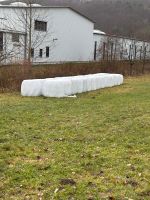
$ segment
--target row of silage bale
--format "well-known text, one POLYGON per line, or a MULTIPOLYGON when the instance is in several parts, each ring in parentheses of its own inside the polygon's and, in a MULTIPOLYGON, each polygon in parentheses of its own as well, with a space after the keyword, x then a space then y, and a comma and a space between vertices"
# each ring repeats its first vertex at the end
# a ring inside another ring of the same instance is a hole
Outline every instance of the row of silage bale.
POLYGON ((63 97, 79 93, 95 90, 102 88, 116 86, 114 85, 119 85, 123 83, 123 77, 122 75, 114 74, 96 74, 92 75, 76 76, 71 77, 67 77, 51 79, 47 79, 47 80, 44 84, 43 91, 43 95, 49 97, 63 97), (54 80, 54 86, 53 83, 52 83, 54 80), (56 84, 55 86, 55 82, 56 80, 56 84), (54 93, 53 91, 54 89, 54 93))
POLYGON ((23 96, 40 96, 42 95, 48 97, 65 97, 79 93, 95 90, 102 88, 116 86, 114 85, 119 85, 123 83, 123 76, 118 74, 111 74, 101 73, 99 74, 95 74, 79 76, 65 77, 60 77, 44 79, 31 80, 23 81, 21 89, 21 92, 23 96))
MULTIPOLYGON (((114 74, 91 74, 93 75, 75 76, 71 77, 57 78, 63 80, 64 83, 65 81, 65 85, 63 84, 60 86, 60 84, 58 84, 58 87, 62 87, 61 88, 61 94, 56 92, 56 95, 59 95, 59 97, 63 97, 79 93, 95 90, 102 88, 116 86, 114 85, 119 85, 123 83, 123 77, 122 75, 114 74)), ((46 97, 47 96, 51 96, 47 93, 46 97)))

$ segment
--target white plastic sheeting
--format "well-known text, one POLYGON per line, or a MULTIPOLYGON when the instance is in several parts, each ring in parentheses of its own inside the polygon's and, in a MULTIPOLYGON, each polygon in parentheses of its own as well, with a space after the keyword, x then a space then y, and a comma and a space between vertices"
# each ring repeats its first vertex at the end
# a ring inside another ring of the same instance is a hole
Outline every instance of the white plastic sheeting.
POLYGON ((21 88, 21 92, 22 96, 41 96, 43 94, 42 91, 43 84, 45 80, 43 79, 35 79, 31 80, 24 80, 22 83, 21 88))
POLYGON ((45 79, 45 81, 43 85, 43 91, 42 89, 43 96, 50 97, 66 97, 71 95, 72 94, 71 87, 71 79, 65 78, 53 78, 49 79, 45 79))
POLYGON ((46 97, 56 97, 60 98, 61 97, 65 97, 79 93, 96 90, 101 88, 112 87, 117 85, 121 85, 123 82, 123 76, 119 74, 112 74, 101 73, 97 74, 94 74, 78 76, 65 77, 61 77, 42 79, 28 80, 24 80, 21 87, 21 94, 24 96, 40 96, 42 95, 46 97))

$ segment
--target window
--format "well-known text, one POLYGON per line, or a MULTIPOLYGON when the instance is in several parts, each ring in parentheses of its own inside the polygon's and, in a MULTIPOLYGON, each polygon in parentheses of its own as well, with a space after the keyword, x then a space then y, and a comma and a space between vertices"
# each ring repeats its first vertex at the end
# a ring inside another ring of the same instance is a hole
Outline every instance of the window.
POLYGON ((31 57, 34 58, 34 48, 31 48, 31 57))
POLYGON ((40 49, 39 53, 39 57, 41 57, 42 59, 43 53, 43 49, 40 49))
POLYGON ((47 22, 35 20, 35 30, 40 31, 47 31, 47 22))
POLYGON ((19 34, 17 33, 13 33, 12 36, 12 42, 19 42, 19 34))
POLYGON ((0 51, 3 51, 3 32, 0 32, 0 51))
POLYGON ((97 57, 96 53, 97 55, 97 41, 95 41, 94 48, 94 60, 96 60, 96 55, 97 57))
POLYGON ((46 47, 46 57, 49 57, 49 47, 46 47))

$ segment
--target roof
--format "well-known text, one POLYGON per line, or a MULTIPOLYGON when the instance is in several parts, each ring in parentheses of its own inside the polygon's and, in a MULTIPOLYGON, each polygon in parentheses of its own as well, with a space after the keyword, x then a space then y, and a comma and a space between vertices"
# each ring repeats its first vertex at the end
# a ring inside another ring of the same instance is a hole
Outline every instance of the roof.
POLYGON ((130 40, 138 42, 141 42, 150 43, 150 41, 146 40, 142 40, 137 38, 129 37, 128 37, 117 35, 106 34, 107 37, 118 38, 119 39, 130 40))
POLYGON ((108 37, 120 39, 129 40, 140 42, 143 42, 150 43, 150 41, 138 39, 138 38, 127 37, 118 35, 114 35, 108 34, 99 30, 95 30, 94 29, 93 34, 98 35, 102 35, 108 37))
POLYGON ((22 35, 26 35, 26 33, 24 32, 19 31, 15 30, 7 29, 1 29, 0 27, 0 32, 7 33, 16 33, 22 35))
MULTIPOLYGON (((63 8, 69 9, 83 17, 89 21, 93 23, 96 23, 94 21, 85 15, 73 8, 68 6, 42 6, 40 5, 36 6, 36 5, 31 8, 41 9, 44 8, 48 8, 53 9, 54 7, 54 9, 56 8, 61 9, 65 9, 63 8)), ((18 8, 21 9, 19 8, 26 9, 30 7, 28 6, 19 6, 8 4, 10 5, 1 5, 0 8, 2 7, 3 8, 18 8)))
POLYGON ((93 33, 99 35, 106 35, 106 33, 102 31, 98 30, 94 30, 93 33))

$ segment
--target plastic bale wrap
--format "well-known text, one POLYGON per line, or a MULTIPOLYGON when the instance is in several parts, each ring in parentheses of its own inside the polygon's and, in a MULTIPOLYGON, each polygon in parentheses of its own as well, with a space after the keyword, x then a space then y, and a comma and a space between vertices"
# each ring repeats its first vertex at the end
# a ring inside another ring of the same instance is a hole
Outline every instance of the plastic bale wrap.
POLYGON ((118 85, 124 84, 123 83, 123 78, 124 80, 123 75, 119 75, 118 85))
POLYGON ((88 81, 88 77, 87 76, 83 76, 82 78, 83 82, 83 90, 82 91, 83 93, 88 91, 88 83, 87 85, 88 81))
POLYGON ((101 76, 95 76, 93 82, 92 80, 93 90, 95 90, 100 89, 101 85, 101 81, 100 83, 101 76))
POLYGON ((90 91, 98 89, 98 81, 99 77, 94 74, 95 75, 91 75, 87 76, 88 80, 87 78, 88 91, 90 91))
POLYGON ((41 96, 42 94, 42 89, 44 81, 44 79, 35 79, 33 80, 24 80, 21 85, 21 95, 24 96, 34 96, 32 97, 37 96, 41 96))
POLYGON ((58 97, 58 98, 62 97, 66 97, 72 94, 71 89, 71 79, 65 78, 54 78, 50 79, 46 79, 44 83, 43 84, 43 88, 42 92, 43 96, 48 97, 58 97))
POLYGON ((87 75, 86 77, 85 75, 86 84, 85 82, 87 90, 85 91, 92 91, 93 89, 92 81, 94 77, 92 76, 94 75, 87 75))
POLYGON ((93 90, 96 90, 102 88, 105 82, 104 83, 104 78, 102 78, 106 75, 104 75, 98 74, 100 75, 95 75, 93 81, 92 79, 92 84, 93 90))
POLYGON ((112 85, 110 86, 119 85, 123 83, 123 76, 118 74, 113 74, 112 78, 111 76, 112 81, 112 85))
POLYGON ((75 76, 71 78, 71 88, 72 94, 82 93, 83 91, 83 80, 82 76, 76 76, 75 78, 75 76))
POLYGON ((106 85, 103 87, 111 87, 116 85, 116 79, 114 82, 114 75, 110 75, 109 74, 108 79, 106 75, 105 80, 106 85))

